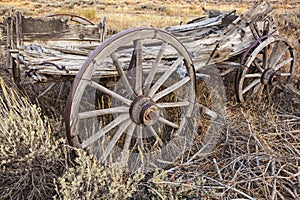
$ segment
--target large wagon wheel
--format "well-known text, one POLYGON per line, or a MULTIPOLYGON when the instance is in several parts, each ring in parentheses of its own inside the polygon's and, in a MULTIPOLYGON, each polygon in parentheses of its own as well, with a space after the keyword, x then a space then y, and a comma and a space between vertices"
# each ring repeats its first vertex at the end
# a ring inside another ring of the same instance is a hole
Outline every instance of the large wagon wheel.
POLYGON ((162 166, 175 160, 192 141, 195 131, 194 122, 200 112, 194 112, 195 106, 195 74, 191 59, 185 48, 176 38, 161 30, 150 28, 135 28, 121 32, 102 43, 90 56, 83 65, 73 83, 67 105, 67 115, 66 119, 68 139, 72 145, 86 149, 97 157, 100 162, 104 163, 119 160, 133 170, 137 169, 141 164, 146 167, 157 166, 162 166))
POLYGON ((281 38, 275 36, 271 36, 265 40, 260 44, 256 47, 245 63, 243 68, 239 71, 239 75, 236 86, 238 99, 241 102, 243 102, 250 98, 261 97, 265 94, 269 94, 275 89, 282 84, 290 82, 293 76, 295 65, 295 54, 294 49, 290 46, 288 42, 281 38))

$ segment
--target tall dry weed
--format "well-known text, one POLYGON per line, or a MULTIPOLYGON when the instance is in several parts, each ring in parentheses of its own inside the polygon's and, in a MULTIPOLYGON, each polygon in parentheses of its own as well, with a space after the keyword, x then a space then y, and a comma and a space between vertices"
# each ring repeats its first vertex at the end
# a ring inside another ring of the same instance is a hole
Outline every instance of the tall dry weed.
POLYGON ((55 188, 53 180, 60 176, 65 164, 62 158, 64 155, 59 140, 54 140, 51 131, 47 118, 41 116, 41 111, 37 106, 30 103, 27 98, 20 95, 13 89, 7 87, 2 79, 0 79, 0 163, 0 199, 51 199, 55 192, 55 188))

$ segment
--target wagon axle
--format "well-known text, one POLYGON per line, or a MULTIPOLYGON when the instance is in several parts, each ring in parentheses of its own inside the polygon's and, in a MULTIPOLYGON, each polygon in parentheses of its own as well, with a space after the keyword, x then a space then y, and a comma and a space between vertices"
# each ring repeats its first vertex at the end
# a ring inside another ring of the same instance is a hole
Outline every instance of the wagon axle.
POLYGON ((139 96, 133 101, 130 107, 129 111, 131 119, 137 124, 140 125, 150 126, 155 124, 158 121, 159 117, 160 111, 157 105, 153 102, 151 98, 142 96, 139 96))
POLYGON ((262 74, 261 81, 262 84, 267 85, 275 86, 278 82, 279 78, 279 74, 272 68, 270 68, 266 69, 262 74))

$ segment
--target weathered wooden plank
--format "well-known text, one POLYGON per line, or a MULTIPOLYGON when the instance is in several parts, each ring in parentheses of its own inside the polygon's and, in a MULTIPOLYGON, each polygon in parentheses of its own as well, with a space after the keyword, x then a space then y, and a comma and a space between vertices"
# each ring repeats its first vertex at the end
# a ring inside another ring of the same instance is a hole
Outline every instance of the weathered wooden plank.
POLYGON ((261 2, 263 3, 256 4, 252 9, 250 9, 241 15, 235 20, 230 24, 228 26, 222 33, 223 36, 225 37, 229 37, 237 31, 241 30, 245 28, 250 28, 250 25, 254 23, 264 21, 265 18, 271 13, 272 9, 269 3, 265 2, 261 2))
POLYGON ((79 24, 77 25, 73 25, 68 24, 68 21, 64 21, 60 19, 54 18, 30 18, 22 17, 22 23, 19 28, 23 29, 21 33, 24 41, 30 42, 39 41, 73 41, 71 40, 78 41, 96 41, 100 42, 100 36, 99 27, 92 25, 86 25, 84 26, 79 24))
POLYGON ((209 18, 205 20, 199 22, 188 24, 183 25, 179 25, 168 27, 165 29, 169 32, 173 34, 182 32, 186 32, 196 30, 200 30, 208 27, 220 25, 222 24, 222 16, 218 16, 218 17, 209 18))
MULTIPOLYGON (((25 70, 34 70, 37 74, 69 76, 73 76, 77 74, 81 66, 88 56, 100 43, 101 37, 99 32, 104 33, 104 30, 99 30, 99 27, 91 25, 87 26, 68 24, 67 22, 57 18, 29 18, 23 17, 17 22, 22 24, 18 34, 21 39, 23 45, 18 48, 18 53, 12 53, 13 57, 18 59, 18 55, 22 55, 25 63, 19 63, 20 67, 25 70), (44 64, 43 63, 51 62, 58 66, 44 64), (38 29, 32 28, 41 25, 38 29), (62 65, 65 69, 61 70, 62 65)), ((243 53, 251 44, 256 38, 251 29, 251 24, 255 23, 259 28, 271 11, 271 6, 267 3, 260 3, 242 15, 238 16, 233 13, 220 13, 209 18, 192 23, 168 27, 165 30, 174 35, 181 41, 192 57, 197 72, 203 66, 210 65, 228 60, 243 53)), ((162 46, 162 42, 157 40, 152 39, 149 41, 143 41, 143 60, 141 60, 143 67, 148 74, 153 64, 147 61, 157 59, 157 54, 162 46)), ((96 70, 95 74, 100 76, 115 76, 117 72, 112 60, 107 60, 96 70)), ((122 54, 122 58, 117 59, 121 63, 130 61, 134 47, 132 42, 132 45, 121 47, 117 53, 122 54)), ((163 53, 164 59, 176 60, 177 56, 177 52, 168 46, 164 49, 163 53)), ((13 31, 14 21, 10 20, 7 26, 10 31, 13 31)), ((157 70, 162 72, 168 68, 159 66, 157 70)), ((12 46, 14 38, 10 37, 8 45, 12 46)))

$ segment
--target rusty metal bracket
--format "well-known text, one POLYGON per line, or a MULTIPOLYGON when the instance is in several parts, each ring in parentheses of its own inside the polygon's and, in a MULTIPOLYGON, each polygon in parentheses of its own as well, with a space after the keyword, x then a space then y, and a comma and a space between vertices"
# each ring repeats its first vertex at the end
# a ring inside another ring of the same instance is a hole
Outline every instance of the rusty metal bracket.
POLYGON ((69 72, 68 68, 67 70, 65 66, 60 66, 54 63, 50 62, 43 62, 38 65, 50 65, 54 66, 59 70, 60 70, 64 71, 63 70, 67 72, 65 73, 69 73, 69 72))

